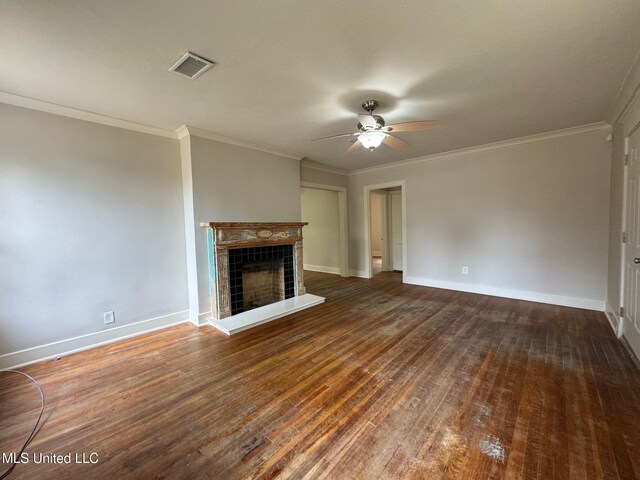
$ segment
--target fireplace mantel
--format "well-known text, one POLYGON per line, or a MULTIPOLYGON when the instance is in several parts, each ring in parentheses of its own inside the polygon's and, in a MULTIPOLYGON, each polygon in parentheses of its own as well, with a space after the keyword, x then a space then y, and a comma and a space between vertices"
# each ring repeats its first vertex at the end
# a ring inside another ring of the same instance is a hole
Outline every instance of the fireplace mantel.
MULTIPOLYGON (((294 273, 294 297, 300 297, 306 295, 303 276, 303 246, 302 228, 307 222, 207 222, 200 225, 207 230, 209 261, 211 305, 215 327, 216 322, 232 316, 230 293, 229 266, 229 250, 234 249, 262 247, 266 246, 291 245, 293 251, 294 273)), ((234 316, 234 318, 249 312, 245 312, 234 316)))
POLYGON ((294 244, 299 241, 302 242, 302 227, 308 224, 308 222, 207 222, 201 223, 201 227, 210 228, 213 234, 216 248, 240 248, 278 244, 294 244))

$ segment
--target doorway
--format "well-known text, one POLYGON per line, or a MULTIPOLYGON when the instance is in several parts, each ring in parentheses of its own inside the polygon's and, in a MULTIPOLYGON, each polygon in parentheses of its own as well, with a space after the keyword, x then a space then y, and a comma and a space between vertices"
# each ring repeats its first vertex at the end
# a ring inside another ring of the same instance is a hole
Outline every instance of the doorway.
POLYGON ((349 277, 348 258, 347 215, 347 201, 346 188, 307 182, 301 182, 301 212, 302 220, 310 224, 304 228, 304 269, 314 271, 338 274, 344 277, 349 277))
POLYGON ((365 202, 365 253, 366 257, 365 268, 365 277, 370 278, 382 272, 393 271, 402 272, 404 283, 406 279, 406 214, 404 180, 382 184, 364 186, 365 202))

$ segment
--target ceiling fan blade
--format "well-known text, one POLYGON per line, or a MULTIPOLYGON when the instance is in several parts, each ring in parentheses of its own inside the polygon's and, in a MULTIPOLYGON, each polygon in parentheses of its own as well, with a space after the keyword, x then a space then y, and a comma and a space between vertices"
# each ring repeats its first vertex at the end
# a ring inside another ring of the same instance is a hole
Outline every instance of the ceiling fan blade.
POLYGON ((384 140, 383 138, 383 143, 384 143, 389 146, 398 149, 403 150, 409 147, 409 144, 402 140, 389 134, 386 134, 384 140))
POLYGON ((356 132, 358 133, 348 133, 340 134, 329 136, 318 138, 311 140, 312 141, 317 141, 329 139, 338 138, 342 137, 355 136, 359 134, 361 132, 356 132))
POLYGON ((387 126, 394 132, 404 132, 424 130, 438 127, 441 124, 436 120, 425 120, 419 121, 407 122, 389 125, 387 126))
POLYGON ((360 141, 358 140, 352 144, 346 152, 346 155, 348 155, 352 154, 359 149, 360 146, 362 145, 360 141))
POLYGON ((358 119, 362 126, 367 127, 375 127, 377 126, 377 122, 375 118, 371 115, 363 114, 358 114, 358 119))

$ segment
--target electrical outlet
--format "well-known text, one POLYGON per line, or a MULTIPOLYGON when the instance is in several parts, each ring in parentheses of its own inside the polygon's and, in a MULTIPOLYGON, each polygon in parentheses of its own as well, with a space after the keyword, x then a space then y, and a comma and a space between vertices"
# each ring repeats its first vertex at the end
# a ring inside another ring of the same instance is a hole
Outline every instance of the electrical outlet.
POLYGON ((115 320, 114 311, 107 311, 109 312, 104 312, 103 316, 104 318, 104 323, 106 324, 110 324, 115 322, 115 320))
POLYGON ((469 274, 469 270, 467 266, 462 266, 462 273, 463 275, 467 275, 469 274))

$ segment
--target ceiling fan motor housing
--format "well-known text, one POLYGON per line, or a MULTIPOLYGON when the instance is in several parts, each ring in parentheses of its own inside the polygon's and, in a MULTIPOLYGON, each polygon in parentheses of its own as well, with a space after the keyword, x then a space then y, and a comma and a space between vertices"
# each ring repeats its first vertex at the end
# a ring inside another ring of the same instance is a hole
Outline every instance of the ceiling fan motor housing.
POLYGON ((380 129, 385 126, 385 122, 383 118, 379 115, 372 115, 372 116, 376 121, 376 127, 367 127, 369 128, 364 127, 361 123, 358 123, 357 128, 361 131, 363 132, 367 130, 371 130, 373 129, 375 130, 380 129))

